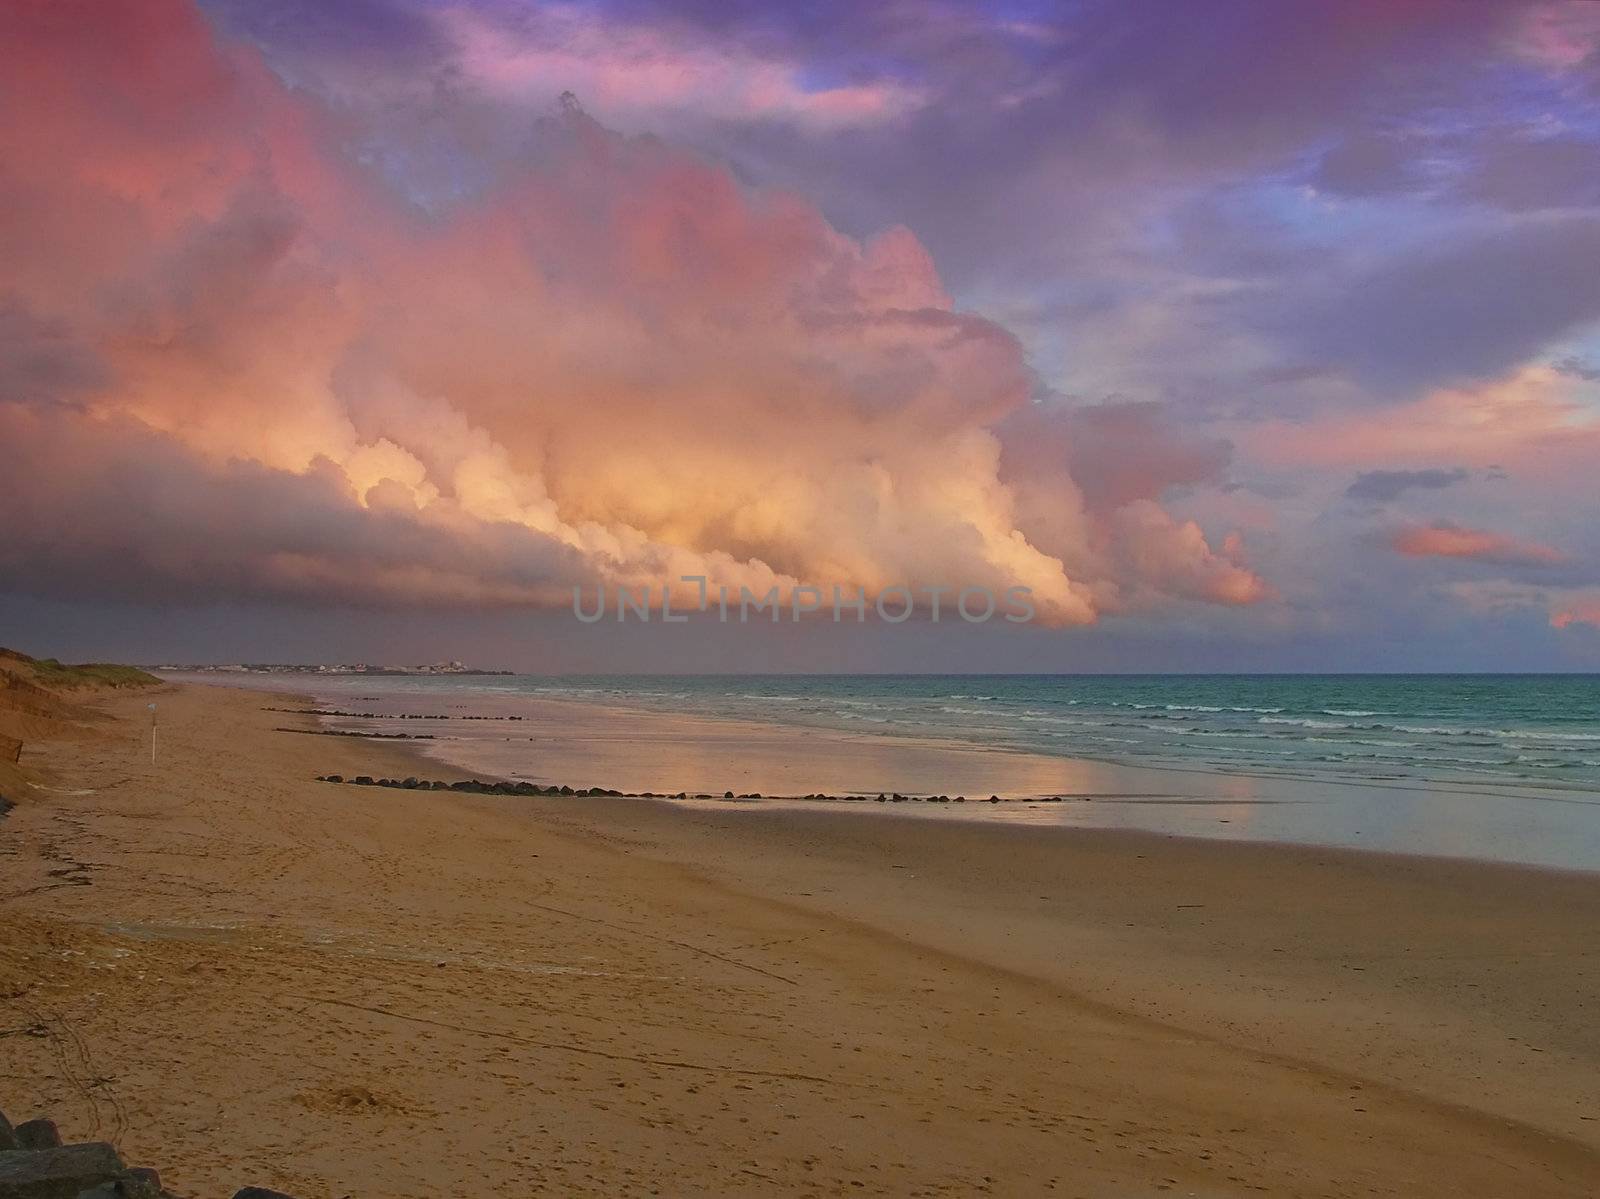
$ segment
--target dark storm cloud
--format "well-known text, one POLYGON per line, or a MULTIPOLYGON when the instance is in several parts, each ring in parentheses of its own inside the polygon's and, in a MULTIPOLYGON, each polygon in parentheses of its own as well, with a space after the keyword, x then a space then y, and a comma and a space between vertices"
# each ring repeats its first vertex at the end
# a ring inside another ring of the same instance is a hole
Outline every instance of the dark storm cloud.
POLYGON ((1392 391, 1498 376, 1600 315, 1600 215, 1582 215, 1514 222, 1383 261, 1372 269, 1337 280, 1331 296, 1288 315, 1287 339, 1309 358, 1338 364, 1372 387, 1392 391))
POLYGON ((1453 470, 1439 469, 1409 470, 1378 470, 1361 473, 1347 488, 1345 494, 1348 498, 1382 503, 1393 501, 1410 489, 1438 490, 1452 486, 1467 479, 1470 473, 1461 467, 1453 470))
POLYGON ((77 338, 69 322, 39 317, 19 299, 0 295, 0 402, 41 403, 57 401, 106 382, 106 370, 98 355, 77 338))

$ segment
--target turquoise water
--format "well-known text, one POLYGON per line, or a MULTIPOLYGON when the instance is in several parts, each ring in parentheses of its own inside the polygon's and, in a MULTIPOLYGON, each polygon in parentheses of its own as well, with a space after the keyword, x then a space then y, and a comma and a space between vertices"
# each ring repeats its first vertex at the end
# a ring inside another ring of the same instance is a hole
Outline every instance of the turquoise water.
POLYGON ((1600 792, 1600 675, 962 676, 783 676, 617 676, 383 680, 385 689, 507 692, 617 706, 956 740, 1054 755, 1227 772, 1274 773, 1371 781, 1400 780, 1512 785, 1600 792))

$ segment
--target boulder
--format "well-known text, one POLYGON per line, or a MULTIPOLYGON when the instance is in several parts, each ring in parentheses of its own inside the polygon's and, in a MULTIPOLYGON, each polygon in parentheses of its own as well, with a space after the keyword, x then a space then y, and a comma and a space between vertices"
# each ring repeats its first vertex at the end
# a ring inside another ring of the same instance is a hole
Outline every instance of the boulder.
POLYGON ((232 1199, 292 1199, 292 1197, 278 1191, 265 1188, 252 1186, 244 1188, 235 1193, 232 1199))
POLYGON ((103 1183, 93 1188, 79 1193, 76 1199, 172 1199, 169 1192, 163 1190, 157 1172, 152 1169, 137 1168, 129 1170, 117 1180, 103 1183))
POLYGON ((38 1118, 16 1126, 15 1135, 22 1148, 32 1150, 47 1149, 60 1147, 63 1143, 58 1129, 54 1122, 46 1118, 38 1118))
POLYGON ((128 1172, 110 1143, 92 1142, 39 1150, 17 1150, 0 1152, 0 1199, 78 1199, 79 1194, 107 1183, 115 1183, 128 1172))
POLYGON ((0 1151, 18 1150, 21 1146, 16 1138, 14 1130, 2 1111, 0 1113, 0 1151))

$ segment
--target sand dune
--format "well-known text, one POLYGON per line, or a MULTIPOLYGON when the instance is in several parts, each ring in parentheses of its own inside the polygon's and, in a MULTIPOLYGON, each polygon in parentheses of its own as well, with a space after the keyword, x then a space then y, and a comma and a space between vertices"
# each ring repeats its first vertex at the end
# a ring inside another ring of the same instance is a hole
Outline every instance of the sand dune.
POLYGON ((0 1106, 17 1117, 49 1109, 73 1137, 108 1136, 183 1193, 214 1194, 250 1180, 306 1196, 802 1194, 1583 1196, 1600 1191, 1600 1136, 1592 931, 1600 920, 1600 888, 1591 877, 1478 865, 1060 830, 978 829, 883 816, 678 810, 645 802, 498 798, 328 786, 315 773, 419 773, 396 745, 279 734, 281 696, 188 686, 162 692, 162 759, 148 763, 143 697, 111 696, 92 735, 29 747, 24 763, 41 782, 0 826, 0 1019, 6 1063, 0 1106))

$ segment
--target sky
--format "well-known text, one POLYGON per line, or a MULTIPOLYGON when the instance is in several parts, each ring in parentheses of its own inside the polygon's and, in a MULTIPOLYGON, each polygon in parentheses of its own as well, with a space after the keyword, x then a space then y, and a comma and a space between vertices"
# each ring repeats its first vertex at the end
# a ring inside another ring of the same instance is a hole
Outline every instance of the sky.
POLYGON ((0 8, 0 644, 63 657, 158 661, 434 661, 551 671, 1600 670, 1600 4, 1585 0, 1019 0, 1013 3, 412 0, 24 0, 0 8), (699 586, 754 591, 1027 587, 1034 621, 834 621, 580 623, 572 591, 671 586, 680 609, 699 586))

